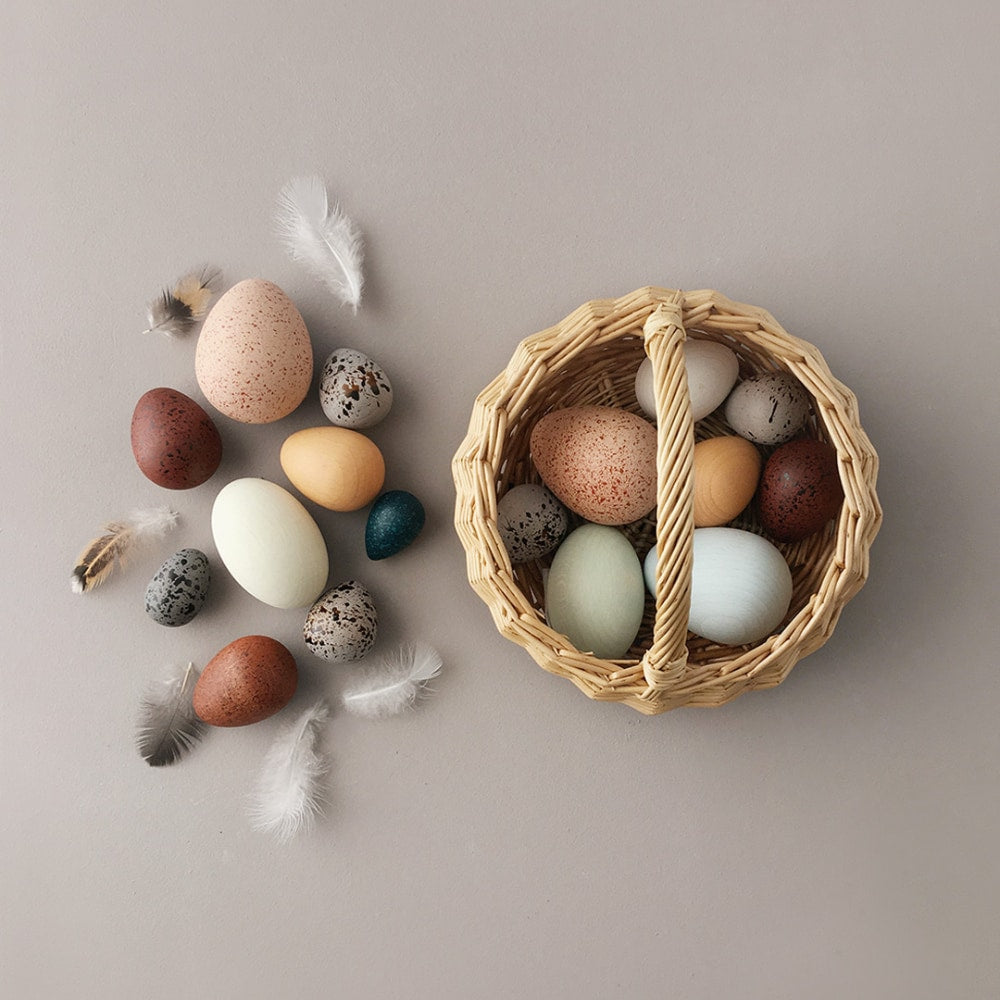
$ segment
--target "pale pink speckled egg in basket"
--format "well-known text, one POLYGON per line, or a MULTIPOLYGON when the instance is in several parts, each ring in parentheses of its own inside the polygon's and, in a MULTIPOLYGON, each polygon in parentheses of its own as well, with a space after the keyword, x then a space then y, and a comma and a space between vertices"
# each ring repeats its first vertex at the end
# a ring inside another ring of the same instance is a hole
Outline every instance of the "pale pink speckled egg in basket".
POLYGON ((530 440, 531 457, 545 485, 569 508, 588 521, 606 525, 622 525, 644 518, 656 505, 657 482, 656 459, 657 433, 654 426, 631 412, 613 407, 586 405, 555 410, 542 417, 533 428, 530 440))

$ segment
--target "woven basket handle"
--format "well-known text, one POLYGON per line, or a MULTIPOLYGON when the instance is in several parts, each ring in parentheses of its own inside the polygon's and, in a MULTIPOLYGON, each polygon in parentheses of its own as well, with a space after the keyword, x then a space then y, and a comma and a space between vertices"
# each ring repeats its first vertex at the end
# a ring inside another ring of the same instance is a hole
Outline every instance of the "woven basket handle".
POLYGON ((687 625, 689 613, 693 534, 693 490, 692 481, 694 434, 683 349, 686 336, 682 318, 683 292, 677 291, 669 294, 650 315, 644 324, 645 350, 652 363, 658 428, 657 443, 657 528, 656 607, 652 643, 642 660, 644 678, 654 694, 672 686, 683 674, 687 661, 687 625))

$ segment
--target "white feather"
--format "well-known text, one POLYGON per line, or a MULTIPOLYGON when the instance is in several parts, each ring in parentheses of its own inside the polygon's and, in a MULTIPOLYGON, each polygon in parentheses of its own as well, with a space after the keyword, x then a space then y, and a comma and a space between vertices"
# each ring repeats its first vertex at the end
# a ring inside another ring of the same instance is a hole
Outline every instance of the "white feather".
POLYGON ((412 705, 425 688, 427 682, 438 675, 443 663, 438 652, 427 644, 403 645, 374 666, 364 670, 355 681, 346 687, 342 696, 344 707, 353 714, 371 718, 380 718, 395 714, 412 705))
POLYGON ((328 761, 317 749, 321 727, 328 717, 328 707, 321 699, 283 731, 275 740, 265 758, 250 808, 251 822, 255 829, 274 834, 281 843, 287 841, 302 829, 309 826, 322 811, 323 794, 320 784, 329 767, 328 761))
POLYGON ((278 233, 292 258, 301 263, 328 286, 337 297, 356 311, 360 302, 363 282, 362 265, 363 257, 361 235, 354 223, 336 207, 330 210, 326 188, 321 178, 310 176, 291 180, 279 193, 277 223, 278 233))

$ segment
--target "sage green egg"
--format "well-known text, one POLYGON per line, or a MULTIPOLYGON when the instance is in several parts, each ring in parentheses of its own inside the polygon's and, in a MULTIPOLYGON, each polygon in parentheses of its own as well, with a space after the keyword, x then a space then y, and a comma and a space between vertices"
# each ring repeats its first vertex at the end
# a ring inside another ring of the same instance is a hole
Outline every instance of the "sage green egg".
POLYGON ((645 591, 642 567, 638 557, 625 535, 616 527, 586 523, 571 532, 556 551, 548 574, 545 591, 547 621, 552 628, 564 634, 579 651, 592 653, 601 659, 620 659, 625 657, 639 630, 644 611, 645 591))

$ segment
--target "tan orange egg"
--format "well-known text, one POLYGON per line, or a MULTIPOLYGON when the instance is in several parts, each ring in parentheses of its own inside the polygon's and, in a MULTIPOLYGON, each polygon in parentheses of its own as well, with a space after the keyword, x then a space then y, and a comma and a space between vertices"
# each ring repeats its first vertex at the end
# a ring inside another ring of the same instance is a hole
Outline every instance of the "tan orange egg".
POLYGON ((384 484, 385 468, 383 456, 376 444, 364 434, 342 427, 324 426, 300 430, 286 438, 280 452, 280 464, 291 483, 307 498, 328 509, 341 512, 353 511, 365 506, 377 496, 384 484))
POLYGON ((724 525, 736 518, 749 504, 755 492, 760 478, 762 459, 756 447, 748 440, 735 436, 722 436, 703 440, 695 445, 693 470, 694 516, 695 527, 710 527, 724 525))

